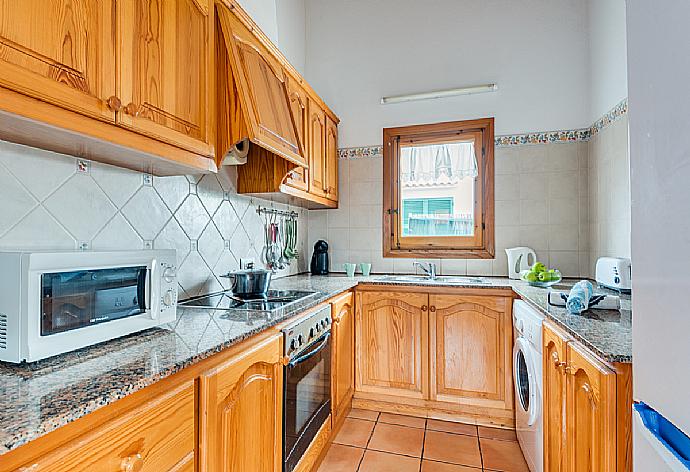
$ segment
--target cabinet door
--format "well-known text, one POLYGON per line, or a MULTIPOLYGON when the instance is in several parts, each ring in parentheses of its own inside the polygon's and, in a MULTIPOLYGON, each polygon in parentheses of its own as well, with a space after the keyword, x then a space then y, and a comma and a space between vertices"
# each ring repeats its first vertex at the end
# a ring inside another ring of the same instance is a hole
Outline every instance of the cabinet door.
POLYGON ((513 395, 511 375, 512 346, 511 299, 502 297, 442 295, 430 295, 429 303, 432 347, 432 372, 435 367, 435 376, 432 375, 432 400, 511 410, 513 395))
POLYGON ((326 194, 329 199, 336 201, 338 200, 338 159, 337 136, 337 125, 328 115, 326 118, 326 140, 324 161, 325 171, 325 180, 326 194))
POLYGON ((404 292, 360 292, 357 297, 356 310, 356 386, 358 391, 423 399, 428 396, 428 295, 424 294, 404 292))
POLYGON ((335 425, 343 415, 347 413, 348 404, 353 395, 354 387, 354 299, 353 293, 347 293, 332 302, 333 338, 332 396, 333 412, 333 421, 335 425))
POLYGON ((327 187, 325 161, 326 151, 325 147, 326 143, 326 115, 322 108, 313 100, 309 100, 309 139, 308 143, 309 159, 309 192, 315 195, 325 197, 327 196, 327 187))
MULTIPOLYGON (((307 138, 309 130, 308 101, 306 93, 300 85, 292 79, 288 79, 287 83, 288 87, 289 100, 290 108, 295 125, 298 140, 304 156, 308 156, 307 149, 307 138)), ((289 173, 285 183, 289 186, 303 190, 308 192, 308 169, 300 166, 295 168, 289 173)))
POLYGON ((208 0, 118 0, 118 20, 119 40, 118 59, 119 75, 118 86, 123 108, 117 119, 120 124, 141 133, 204 155, 211 155, 209 100, 211 89, 210 53, 212 44, 211 27, 212 3, 208 0))
POLYGON ((565 470, 565 425, 564 418, 566 399, 566 340, 562 337, 547 324, 544 324, 543 335, 543 402, 544 412, 543 417, 544 439, 544 470, 556 472, 565 470))
POLYGON ((616 384, 615 373, 596 359, 575 343, 568 343, 567 351, 568 367, 566 403, 567 461, 567 470, 574 472, 586 472, 590 471, 613 472, 616 468, 616 384))
POLYGON ((279 472, 282 468, 282 390, 281 337, 278 335, 265 340, 241 353, 227 362, 202 375, 200 379, 201 395, 201 426, 200 431, 201 459, 200 470, 211 472, 249 471, 264 472, 279 472))
POLYGON ((114 0, 54 0, 49 2, 44 0, 0 0, 0 85, 10 89, 82 114, 109 121, 115 121, 115 45, 114 38, 115 22, 113 16, 114 0), (113 97, 112 108, 108 105, 109 97, 113 97))

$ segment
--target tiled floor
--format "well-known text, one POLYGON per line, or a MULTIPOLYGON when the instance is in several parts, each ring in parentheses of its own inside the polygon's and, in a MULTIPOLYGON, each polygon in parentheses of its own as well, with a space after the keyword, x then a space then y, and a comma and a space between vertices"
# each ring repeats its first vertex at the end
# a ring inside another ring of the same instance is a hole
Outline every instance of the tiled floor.
POLYGON ((473 472, 490 471, 513 472, 529 472, 513 431, 406 416, 353 409, 336 437, 320 467, 318 472, 473 472))

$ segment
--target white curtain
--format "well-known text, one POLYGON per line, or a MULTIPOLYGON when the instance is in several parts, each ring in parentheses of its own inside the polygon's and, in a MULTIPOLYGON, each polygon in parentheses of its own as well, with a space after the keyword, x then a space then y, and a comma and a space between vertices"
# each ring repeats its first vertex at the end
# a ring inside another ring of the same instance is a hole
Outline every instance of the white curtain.
POLYGON ((406 186, 423 186, 456 184, 463 178, 468 177, 475 178, 478 174, 478 167, 473 141, 457 143, 403 147, 401 149, 400 165, 401 179, 406 186))

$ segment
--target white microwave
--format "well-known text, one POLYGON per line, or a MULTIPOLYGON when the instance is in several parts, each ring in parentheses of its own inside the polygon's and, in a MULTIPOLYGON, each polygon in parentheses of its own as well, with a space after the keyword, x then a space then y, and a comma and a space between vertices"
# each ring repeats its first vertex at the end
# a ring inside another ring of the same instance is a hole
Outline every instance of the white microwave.
POLYGON ((177 291, 176 254, 174 250, 143 250, 102 252, 93 251, 67 252, 0 252, 0 361, 16 363, 36 361, 174 321, 176 317, 177 291))

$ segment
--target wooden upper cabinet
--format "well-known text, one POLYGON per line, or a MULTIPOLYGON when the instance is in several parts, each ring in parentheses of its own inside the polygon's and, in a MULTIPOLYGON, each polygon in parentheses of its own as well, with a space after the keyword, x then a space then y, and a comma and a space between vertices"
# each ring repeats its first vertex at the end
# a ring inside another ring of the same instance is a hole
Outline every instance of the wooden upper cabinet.
POLYGON ((209 472, 251 471, 276 472, 282 471, 282 393, 281 335, 276 335, 260 342, 223 364, 202 375, 200 379, 201 411, 200 441, 201 447, 200 469, 209 472))
POLYGON ((113 16, 114 0, 0 0, 0 85, 27 95, 79 113, 103 120, 114 121, 117 102, 115 98, 115 24, 113 16))
POLYGON ((328 196, 327 192, 328 188, 326 162, 325 158, 326 154, 326 115, 323 109, 313 100, 309 100, 309 136, 308 140, 309 160, 309 177, 310 183, 309 188, 309 192, 315 195, 324 197, 328 196))
POLYGON ((119 69, 119 96, 122 102, 122 112, 118 114, 118 122, 126 127, 161 140, 204 155, 212 156, 210 107, 209 98, 212 87, 210 64, 213 34, 212 3, 208 0, 117 0, 119 39, 118 55, 119 69))
POLYGON ((354 391, 354 327, 355 323, 354 316, 354 295, 350 292, 337 298, 332 304, 333 335, 332 384, 332 404, 334 425, 347 412, 347 408, 354 391))
POLYGON ((330 116, 326 116, 326 133, 325 154, 324 158, 325 166, 325 180, 326 194, 329 199, 338 201, 338 147, 337 124, 332 120, 330 116))
MULTIPOLYGON (((305 90, 293 79, 289 78, 287 82, 290 108, 295 125, 298 139, 306 162, 308 158, 306 154, 307 139, 309 131, 308 100, 305 90)), ((308 191, 309 184, 308 179, 308 170, 304 167, 300 166, 291 171, 286 178, 285 183, 290 186, 301 190, 308 191)))
POLYGON ((543 333, 543 400, 544 412, 543 416, 544 434, 544 471, 558 471, 565 470, 565 446, 566 442, 565 433, 564 414, 566 398, 566 371, 567 349, 566 340, 548 324, 544 324, 543 333))
POLYGON ((616 470, 616 373, 575 343, 569 343, 567 348, 568 366, 566 409, 566 422, 568 458, 565 470, 576 472, 591 471, 612 472, 616 470))
POLYGON ((432 390, 432 400, 503 409, 513 411, 512 369, 512 344, 511 299, 499 297, 443 295, 431 294, 429 301, 432 360, 431 364, 436 370, 432 390))
POLYGON ((306 165, 306 160, 299 142, 288 99, 285 74, 280 65, 269 53, 253 34, 231 13, 224 7, 218 7, 217 12, 230 61, 233 78, 239 94, 247 124, 248 138, 253 142, 299 165, 306 165))
POLYGON ((427 398, 428 360, 428 298, 426 294, 402 292, 361 292, 357 294, 356 313, 356 381, 357 391, 401 396, 422 399, 427 398))

